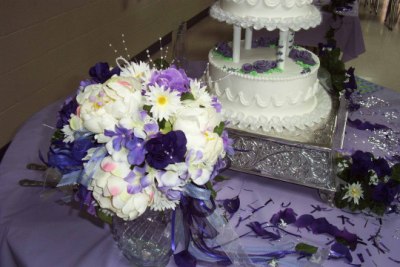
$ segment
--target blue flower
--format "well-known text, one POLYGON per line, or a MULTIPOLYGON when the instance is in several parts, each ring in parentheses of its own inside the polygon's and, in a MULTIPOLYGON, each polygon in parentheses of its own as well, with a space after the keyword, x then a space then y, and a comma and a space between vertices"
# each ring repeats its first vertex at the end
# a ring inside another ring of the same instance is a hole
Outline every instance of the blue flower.
POLYGON ((110 68, 107 62, 99 62, 94 65, 94 66, 90 68, 89 73, 89 74, 95 82, 99 83, 103 83, 105 82, 114 75, 119 75, 121 70, 117 67, 113 68, 110 72, 110 68))
POLYGON ((181 131, 172 131, 165 134, 160 134, 156 137, 150 140, 145 144, 145 148, 147 152, 146 156, 146 160, 149 165, 154 168, 159 169, 163 169, 168 166, 168 165, 185 161, 186 147, 187 140, 184 133, 181 131))

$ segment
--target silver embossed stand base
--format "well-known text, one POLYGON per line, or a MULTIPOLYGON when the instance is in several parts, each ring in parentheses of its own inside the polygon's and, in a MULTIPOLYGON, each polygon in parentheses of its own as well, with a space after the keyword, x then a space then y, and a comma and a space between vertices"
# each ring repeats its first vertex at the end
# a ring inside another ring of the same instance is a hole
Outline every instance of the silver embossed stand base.
POLYGON ((347 116, 346 100, 343 96, 339 98, 332 96, 332 110, 326 121, 314 127, 294 132, 279 132, 257 133, 245 131, 233 128, 228 128, 230 137, 234 139, 234 147, 236 151, 235 155, 230 158, 231 162, 231 169, 243 172, 262 176, 318 189, 321 197, 325 201, 332 204, 334 195, 336 190, 336 173, 334 161, 336 154, 335 149, 342 148, 347 116))

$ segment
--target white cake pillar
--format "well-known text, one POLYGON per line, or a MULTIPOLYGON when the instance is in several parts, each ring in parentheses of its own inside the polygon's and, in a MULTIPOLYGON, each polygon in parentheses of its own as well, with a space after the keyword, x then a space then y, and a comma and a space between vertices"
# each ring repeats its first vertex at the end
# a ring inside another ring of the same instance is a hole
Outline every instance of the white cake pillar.
POLYGON ((285 59, 287 54, 287 49, 289 32, 280 30, 279 33, 279 38, 277 55, 278 67, 279 68, 283 70, 284 70, 285 63, 285 59))
POLYGON ((245 36, 245 48, 246 50, 250 50, 252 47, 252 34, 253 32, 251 27, 247 28, 246 27, 245 36))
POLYGON ((233 54, 233 61, 234 63, 238 63, 240 59, 240 55, 241 37, 241 27, 236 25, 234 25, 233 28, 233 48, 232 46, 233 54))
POLYGON ((288 56, 293 47, 295 35, 295 32, 293 30, 289 30, 288 43, 288 48, 286 52, 286 56, 288 56))

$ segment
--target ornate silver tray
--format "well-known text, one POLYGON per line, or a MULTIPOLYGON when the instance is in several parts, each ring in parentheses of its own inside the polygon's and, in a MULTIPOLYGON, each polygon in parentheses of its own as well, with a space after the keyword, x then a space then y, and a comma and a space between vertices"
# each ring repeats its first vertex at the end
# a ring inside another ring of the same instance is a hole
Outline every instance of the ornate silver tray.
POLYGON ((268 132, 268 133, 244 131, 237 128, 228 128, 230 137, 234 139, 234 148, 236 152, 234 156, 230 157, 230 169, 243 172, 318 189, 322 199, 328 202, 332 203, 334 194, 336 190, 336 173, 334 161, 338 149, 342 149, 347 117, 347 104, 346 100, 343 96, 339 97, 335 96, 329 92, 330 86, 326 83, 327 79, 324 79, 323 73, 320 78, 320 82, 323 87, 329 94, 332 100, 332 109, 330 114, 326 120, 315 127, 293 132, 268 132))

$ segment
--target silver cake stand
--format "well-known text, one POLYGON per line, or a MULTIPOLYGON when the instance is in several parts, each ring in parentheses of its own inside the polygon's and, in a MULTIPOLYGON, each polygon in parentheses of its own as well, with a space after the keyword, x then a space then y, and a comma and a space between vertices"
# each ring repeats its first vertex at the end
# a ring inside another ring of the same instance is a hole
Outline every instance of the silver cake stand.
POLYGON ((314 127, 290 132, 262 132, 246 131, 233 127, 228 128, 229 135, 234 141, 235 155, 230 157, 230 169, 242 172, 261 176, 308 187, 318 189, 321 198, 332 205, 337 183, 335 158, 337 153, 337 149, 342 149, 347 117, 347 100, 342 96, 335 96, 331 91, 327 72, 321 68, 318 74, 321 86, 327 91, 332 100, 332 108, 330 113, 326 120, 314 127))

